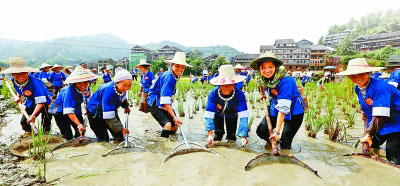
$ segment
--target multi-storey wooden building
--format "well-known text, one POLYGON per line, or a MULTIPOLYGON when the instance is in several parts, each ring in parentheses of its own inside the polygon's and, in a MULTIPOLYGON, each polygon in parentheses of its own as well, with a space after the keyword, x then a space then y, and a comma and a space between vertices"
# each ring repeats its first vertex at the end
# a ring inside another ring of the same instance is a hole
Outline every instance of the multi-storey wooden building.
POLYGON ((346 30, 340 33, 336 34, 334 34, 326 35, 324 38, 324 45, 327 46, 334 48, 336 48, 337 45, 341 44, 342 41, 349 35, 351 31, 350 30, 346 30))
POLYGON ((358 51, 361 52, 368 52, 380 49, 386 46, 392 46, 398 48, 400 48, 400 31, 394 32, 390 32, 382 31, 378 33, 373 35, 367 36, 362 36, 352 41, 353 43, 353 49, 358 51))

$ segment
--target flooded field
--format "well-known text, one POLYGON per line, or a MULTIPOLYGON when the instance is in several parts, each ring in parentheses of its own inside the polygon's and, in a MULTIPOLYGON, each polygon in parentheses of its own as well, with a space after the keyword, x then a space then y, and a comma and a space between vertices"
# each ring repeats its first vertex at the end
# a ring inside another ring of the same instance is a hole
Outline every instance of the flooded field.
MULTIPOLYGON (((372 160, 360 157, 344 157, 346 153, 361 152, 360 145, 356 148, 333 142, 321 131, 313 138, 308 137, 304 124, 296 135, 290 152, 281 152, 291 154, 318 172, 320 178, 301 166, 282 163, 265 163, 245 172, 244 168, 249 160, 266 151, 265 146, 265 141, 259 139, 255 131, 262 118, 264 111, 260 109, 249 134, 249 145, 245 148, 240 148, 240 139, 233 144, 213 148, 219 155, 202 152, 187 154, 174 157, 162 164, 163 160, 174 147, 184 141, 179 132, 168 139, 160 138, 159 134, 161 128, 151 115, 139 112, 135 105, 129 117, 129 128, 131 140, 149 150, 149 152, 143 152, 139 150, 127 153, 114 153, 105 157, 101 156, 113 148, 116 144, 102 143, 94 143, 84 146, 63 148, 48 154, 47 181, 61 185, 398 185, 400 181, 400 170, 372 160)), ((201 108, 190 120, 188 114, 184 117, 182 127, 189 141, 206 145, 207 133, 204 129, 203 116, 205 110, 201 108)), ((0 141, 9 144, 17 139, 23 132, 19 124, 20 116, 10 114, 6 119, 7 123, 0 131, 0 141)), ((354 137, 361 137, 363 126, 361 115, 357 113, 354 127, 346 132, 354 137)), ((194 102, 193 97, 188 95, 184 109, 188 112, 188 106, 194 102)), ((31 166, 32 160, 26 160, 20 163, 27 168, 31 166)), ((95 137, 92 131, 88 128, 86 136, 95 137)), ((261 103, 257 102, 256 108, 262 108, 261 103)), ((36 172, 37 168, 30 168, 30 172, 36 172)), ((251 111, 253 106, 248 102, 248 106, 251 111)), ((53 133, 57 133, 58 128, 54 127, 53 133)), ((123 116, 122 109, 119 116, 123 116)), ((379 153, 384 155, 384 150, 379 153)), ((121 117, 123 123, 125 118, 121 117)))

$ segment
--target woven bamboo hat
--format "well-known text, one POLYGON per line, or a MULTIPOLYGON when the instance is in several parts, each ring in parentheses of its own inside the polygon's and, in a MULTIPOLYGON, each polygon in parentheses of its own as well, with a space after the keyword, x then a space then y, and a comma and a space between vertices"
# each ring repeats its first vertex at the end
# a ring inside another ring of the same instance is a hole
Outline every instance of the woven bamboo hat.
POLYGON ((140 61, 138 65, 134 67, 137 68, 140 66, 151 66, 152 64, 147 63, 145 59, 140 59, 140 61))
POLYGON ((64 84, 68 84, 82 82, 88 81, 92 80, 97 79, 97 75, 96 75, 89 71, 85 69, 80 66, 77 66, 71 74, 69 75, 64 83, 64 84))
POLYGON ((246 69, 240 64, 236 64, 238 65, 235 65, 234 69, 246 69))
POLYGON ((260 63, 265 61, 267 60, 271 60, 275 65, 277 67, 281 66, 284 63, 281 60, 276 57, 274 53, 267 51, 266 52, 262 54, 257 58, 252 61, 251 60, 250 67, 255 70, 259 70, 260 63))
POLYGON ((210 83, 214 85, 223 85, 234 84, 242 82, 247 78, 245 76, 237 75, 235 74, 234 69, 232 65, 221 65, 218 71, 219 71, 219 76, 215 77, 210 80, 210 83))
POLYGON ((186 54, 183 52, 176 52, 173 59, 171 60, 165 60, 167 63, 178 64, 190 67, 193 67, 187 63, 186 60, 186 54))
POLYGON ((66 73, 68 72, 66 71, 72 72, 74 68, 73 66, 68 66, 66 67, 65 67, 63 71, 66 73))
POLYGON ((336 74, 337 75, 341 75, 345 76, 357 74, 372 72, 377 71, 384 69, 384 67, 370 67, 365 58, 356 58, 349 61, 349 62, 346 70, 336 74))
POLYGON ((56 64, 50 69, 53 71, 57 68, 62 68, 60 70, 64 69, 64 67, 60 65, 56 64))
POLYGON ((54 66, 46 63, 43 63, 40 68, 40 70, 41 70, 47 67, 52 67, 54 66))
POLYGON ((27 66, 26 63, 22 57, 10 57, 9 60, 10 67, 5 70, 0 72, 2 74, 10 74, 14 73, 29 72, 39 72, 37 69, 27 66))

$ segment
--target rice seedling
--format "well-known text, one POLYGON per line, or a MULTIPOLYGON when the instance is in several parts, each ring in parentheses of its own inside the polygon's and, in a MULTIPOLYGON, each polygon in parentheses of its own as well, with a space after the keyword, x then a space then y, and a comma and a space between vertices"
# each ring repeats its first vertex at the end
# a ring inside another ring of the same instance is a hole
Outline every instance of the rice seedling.
POLYGON ((200 100, 195 100, 194 102, 195 106, 195 110, 198 111, 200 111, 200 106, 199 108, 200 102, 200 100))
POLYGON ((205 109, 206 105, 206 99, 208 98, 204 97, 201 99, 202 103, 202 109, 205 109))
MULTIPOLYGON (((45 134, 44 128, 39 119, 36 122, 36 126, 38 126, 38 132, 35 136, 33 132, 32 135, 32 146, 28 146, 28 149, 29 157, 36 161, 42 165, 38 165, 37 179, 46 182, 47 163, 46 156, 45 157, 46 152, 51 152, 51 151, 47 146, 50 140, 50 136, 45 134)), ((49 133, 50 134, 52 130, 51 126, 49 133)))
POLYGON ((193 115, 191 106, 188 106, 188 110, 189 116, 188 115, 189 119, 193 119, 193 115))
POLYGON ((248 125, 248 131, 252 130, 251 129, 251 127, 255 119, 255 115, 257 115, 253 112, 251 115, 248 125))
POLYGON ((178 111, 179 117, 185 117, 185 114, 183 105, 183 101, 182 97, 179 97, 178 100, 178 111))
POLYGON ((313 122, 312 123, 309 131, 308 134, 309 137, 316 138, 316 134, 321 130, 324 124, 324 120, 325 120, 324 116, 321 116, 319 117, 313 122))

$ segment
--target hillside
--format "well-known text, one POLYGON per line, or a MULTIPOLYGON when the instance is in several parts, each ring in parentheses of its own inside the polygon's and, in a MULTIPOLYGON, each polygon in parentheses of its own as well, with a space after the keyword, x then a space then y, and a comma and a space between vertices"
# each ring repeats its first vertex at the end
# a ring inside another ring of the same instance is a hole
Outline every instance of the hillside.
MULTIPOLYGON (((136 44, 131 44, 116 36, 109 34, 100 34, 96 35, 77 37, 60 38, 41 42, 20 41, 4 39, 0 38, 0 67, 2 63, 8 64, 7 60, 11 56, 23 56, 30 66, 39 67, 44 62, 52 64, 57 63, 61 65, 76 65, 82 62, 94 60, 100 58, 108 58, 119 59, 130 55, 130 50, 128 50, 136 44)), ((158 43, 151 43, 144 45, 142 45, 152 50, 156 50, 168 44, 179 48, 186 52, 197 49, 204 53, 204 57, 216 53, 228 58, 240 53, 240 52, 233 48, 228 46, 191 47, 187 47, 170 41, 162 41, 158 43)))
POLYGON ((371 35, 377 33, 381 31, 387 31, 389 32, 400 31, 400 9, 395 10, 389 9, 385 11, 374 12, 360 18, 360 20, 350 19, 348 23, 340 25, 334 25, 329 28, 328 34, 336 34, 341 32, 345 30, 351 30, 350 39, 354 39, 364 35, 371 35))

